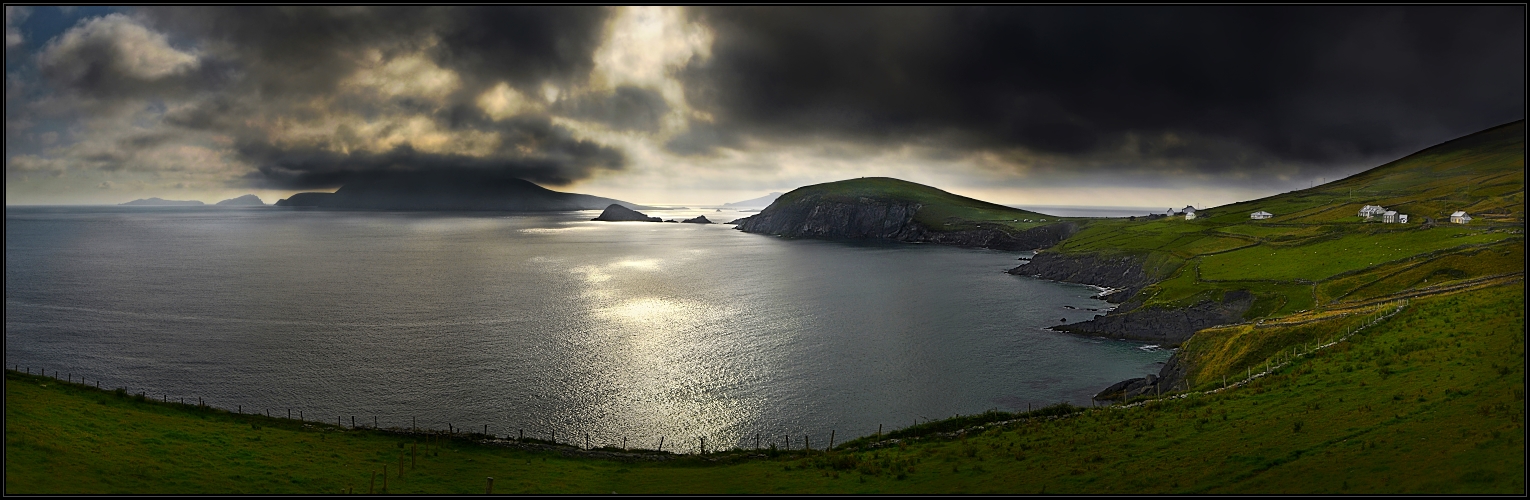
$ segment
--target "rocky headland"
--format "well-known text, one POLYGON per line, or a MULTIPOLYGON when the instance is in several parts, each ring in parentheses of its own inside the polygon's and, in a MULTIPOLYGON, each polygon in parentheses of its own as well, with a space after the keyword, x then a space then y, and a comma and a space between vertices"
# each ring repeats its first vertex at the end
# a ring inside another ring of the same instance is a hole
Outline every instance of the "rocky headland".
POLYGON ((1062 222, 1019 231, 999 224, 978 224, 975 228, 954 230, 936 230, 915 219, 925 205, 915 201, 861 197, 850 200, 835 200, 820 196, 809 195, 773 204, 758 214, 733 221, 738 229, 746 232, 796 238, 839 239, 865 239, 929 243, 1008 250, 1029 250, 1053 245, 1078 231, 1077 222, 1062 222))

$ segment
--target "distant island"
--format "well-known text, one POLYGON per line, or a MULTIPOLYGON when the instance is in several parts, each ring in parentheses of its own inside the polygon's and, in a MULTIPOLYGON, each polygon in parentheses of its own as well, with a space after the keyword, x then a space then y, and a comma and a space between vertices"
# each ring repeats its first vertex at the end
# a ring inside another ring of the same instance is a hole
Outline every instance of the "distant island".
POLYGON ((311 207, 357 209, 406 210, 560 211, 597 210, 613 204, 636 210, 650 208, 618 200, 588 195, 553 191, 522 179, 489 173, 461 171, 445 173, 437 171, 425 172, 416 171, 379 174, 348 181, 334 193, 318 192, 298 193, 276 202, 278 207, 311 207))
POLYGON ((725 203, 721 206, 728 207, 734 207, 738 208, 747 207, 751 208, 756 207, 762 208, 768 206, 784 193, 778 192, 773 192, 768 195, 753 199, 730 203, 725 203))
POLYGON ((184 201, 176 200, 166 200, 156 197, 153 197, 145 199, 141 199, 119 204, 123 206, 203 206, 204 202, 193 200, 188 200, 184 201))
POLYGON ((265 206, 265 203, 257 196, 253 194, 248 194, 237 197, 220 201, 215 204, 218 206, 265 206))

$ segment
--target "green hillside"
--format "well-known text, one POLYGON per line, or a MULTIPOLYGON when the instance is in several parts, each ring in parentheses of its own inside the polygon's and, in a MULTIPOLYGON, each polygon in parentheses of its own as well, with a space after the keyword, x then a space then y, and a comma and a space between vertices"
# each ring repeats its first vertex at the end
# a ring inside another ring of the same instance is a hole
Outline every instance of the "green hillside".
POLYGON ((1251 290, 1257 298, 1246 319, 1268 318, 1510 273, 1524 273, 1524 121, 1519 121, 1451 141, 1347 178, 1308 189, 1207 209, 1195 221, 1176 217, 1151 220, 1104 220, 1092 222, 1076 235, 1048 251, 1063 254, 1138 255, 1162 270, 1162 281, 1143 290, 1131 307, 1177 308, 1220 298, 1227 290, 1251 290), (1387 224, 1357 215, 1364 205, 1378 205, 1411 216, 1408 224, 1387 224), (1449 214, 1462 209, 1475 218, 1468 224, 1449 224, 1449 214), (1275 214, 1268 220, 1250 220, 1256 210, 1275 214))
POLYGON ((971 229, 983 224, 1000 225, 1022 230, 1057 222, 1064 218, 1014 208, 953 194, 933 187, 893 178, 881 177, 867 177, 812 185, 793 190, 779 197, 772 205, 788 205, 806 198, 815 198, 823 201, 853 203, 862 198, 883 201, 899 201, 919 203, 923 206, 916 214, 914 220, 931 230, 944 231, 971 229))

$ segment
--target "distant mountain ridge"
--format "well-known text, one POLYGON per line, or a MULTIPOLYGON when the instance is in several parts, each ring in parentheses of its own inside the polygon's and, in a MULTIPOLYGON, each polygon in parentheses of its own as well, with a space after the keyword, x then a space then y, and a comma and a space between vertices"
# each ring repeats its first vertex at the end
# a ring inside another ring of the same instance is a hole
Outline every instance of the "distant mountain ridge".
POLYGON ((767 207, 782 195, 785 194, 780 192, 773 192, 767 195, 757 198, 731 203, 725 203, 721 206, 728 207, 767 207))
POLYGON ((265 204, 259 197, 253 194, 247 194, 238 197, 224 200, 217 202, 216 205, 221 206, 264 206, 265 204))
POLYGON ((203 206, 204 202, 193 200, 166 200, 156 197, 144 199, 140 199, 119 204, 125 206, 203 206))
POLYGON ((394 210, 497 211, 552 211, 599 210, 613 204, 636 210, 651 208, 613 199, 581 194, 553 191, 523 179, 485 174, 467 174, 459 172, 398 172, 352 180, 333 193, 311 192, 298 193, 277 202, 275 206, 394 210))

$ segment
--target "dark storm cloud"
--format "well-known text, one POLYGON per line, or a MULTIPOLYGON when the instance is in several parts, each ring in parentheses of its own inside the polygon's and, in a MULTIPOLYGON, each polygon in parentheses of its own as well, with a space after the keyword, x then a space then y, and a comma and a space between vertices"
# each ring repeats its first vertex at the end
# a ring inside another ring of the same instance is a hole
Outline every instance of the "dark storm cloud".
MULTIPOLYGON (((461 168, 515 173, 535 182, 560 185, 589 176, 596 170, 622 168, 626 162, 618 150, 571 138, 570 131, 550 123, 546 117, 491 121, 475 104, 477 97, 503 81, 527 95, 537 95, 544 82, 563 85, 585 78, 593 64, 591 55, 599 44, 608 9, 553 7, 203 7, 163 7, 143 11, 152 26, 170 34, 173 40, 195 40, 203 50, 203 62, 219 70, 198 73, 207 85, 217 76, 237 82, 210 96, 185 92, 184 97, 200 96, 165 114, 166 123, 185 129, 226 132, 235 135, 237 156, 258 170, 248 181, 263 187, 300 189, 329 188, 370 169, 411 170, 461 168), (424 153, 406 145, 387 152, 357 151, 350 147, 365 141, 344 125, 319 142, 288 146, 259 125, 275 120, 319 121, 339 112, 370 120, 391 116, 426 116, 451 132, 498 132, 500 144, 492 157, 424 153), (404 54, 420 54, 436 66, 454 72, 458 83, 443 103, 412 96, 370 96, 347 91, 346 81, 369 64, 368 55, 376 53, 384 62, 404 54)), ((578 113, 596 114, 618 126, 646 128, 655 105, 647 91, 618 91, 614 97, 573 109, 578 113)))
POLYGON ((1277 162, 1328 163, 1404 154, 1439 141, 1524 117, 1524 7, 1296 7, 1101 6, 1093 7, 841 8, 718 7, 692 10, 692 17, 710 25, 716 35, 710 59, 692 64, 683 74, 691 104, 718 117, 712 129, 702 125, 668 144, 672 152, 703 155, 714 145, 736 144, 739 133, 778 138, 833 137, 872 144, 924 141, 946 149, 1022 147, 1043 154, 1078 157, 1125 151, 1212 168, 1277 162))
POLYGON ((376 172, 453 172, 476 172, 488 176, 511 176, 546 185, 564 185, 589 176, 598 170, 618 170, 625 167, 625 157, 616 150, 572 137, 567 130, 551 124, 545 119, 530 118, 501 125, 504 135, 498 152, 487 157, 421 152, 406 143, 385 152, 355 151, 340 153, 331 148, 312 146, 277 146, 265 141, 248 141, 237 146, 238 153, 257 167, 257 171, 244 179, 257 187, 279 189, 328 189, 338 187, 353 179, 364 179, 376 172))
POLYGON ((670 112, 670 107, 659 93, 651 90, 628 86, 620 86, 610 93, 589 94, 558 102, 552 111, 560 115, 604 123, 616 130, 638 130, 652 132, 659 128, 661 118, 670 112))

